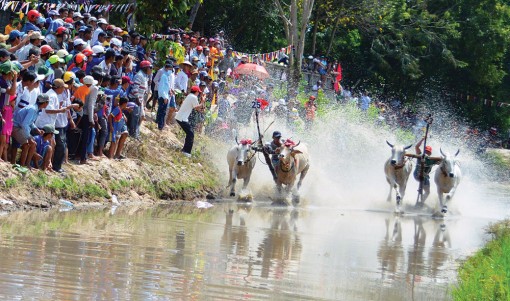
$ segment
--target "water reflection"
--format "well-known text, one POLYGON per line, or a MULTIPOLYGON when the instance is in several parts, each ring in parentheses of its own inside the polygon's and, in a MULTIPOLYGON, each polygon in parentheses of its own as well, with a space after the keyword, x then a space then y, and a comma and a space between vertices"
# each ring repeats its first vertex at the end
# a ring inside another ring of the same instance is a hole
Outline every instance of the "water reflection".
POLYGON ((393 280, 397 274, 397 272, 404 261, 404 252, 402 246, 402 230, 400 218, 398 216, 393 219, 392 225, 390 218, 385 218, 385 230, 386 228, 384 239, 382 240, 377 254, 381 264, 382 281, 387 279, 393 280))
POLYGON ((450 236, 448 229, 445 224, 441 221, 436 221, 435 225, 436 229, 435 235, 432 243, 432 247, 429 252, 429 264, 432 278, 436 278, 439 274, 441 269, 445 264, 449 257, 449 250, 452 246, 450 236))
POLYGON ((289 265, 290 261, 300 262, 302 247, 301 242, 299 237, 296 223, 300 213, 296 209, 290 210, 286 208, 279 208, 274 210, 270 214, 270 227, 266 232, 264 239, 260 244, 257 251, 257 257, 262 259, 262 267, 260 276, 264 278, 273 277, 277 279, 281 279, 289 265))
POLYGON ((62 300, 91 299, 122 300, 187 300, 191 299, 226 300, 445 300, 455 275, 455 259, 478 248, 483 242, 482 227, 487 221, 462 219, 438 221, 422 216, 395 216, 391 213, 346 212, 342 214, 329 208, 315 208, 271 207, 269 203, 254 205, 226 203, 204 210, 181 204, 153 208, 137 207, 117 207, 114 212, 109 208, 88 211, 15 213, 0 220, 0 300, 25 299, 62 300))

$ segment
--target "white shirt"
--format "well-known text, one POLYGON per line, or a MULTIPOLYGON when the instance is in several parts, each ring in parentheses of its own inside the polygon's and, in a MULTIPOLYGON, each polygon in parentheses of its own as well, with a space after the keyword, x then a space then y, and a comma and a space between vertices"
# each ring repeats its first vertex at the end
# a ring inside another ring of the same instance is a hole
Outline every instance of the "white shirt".
POLYGON ((193 108, 199 105, 198 98, 195 94, 191 93, 184 99, 184 100, 180 108, 175 117, 176 120, 183 122, 188 122, 189 117, 192 112, 193 108))
POLYGON ((165 69, 164 67, 163 67, 159 69, 153 79, 153 81, 155 85, 155 91, 158 91, 158 85, 161 77, 165 69))
POLYGON ((101 27, 97 27, 93 33, 92 39, 91 40, 91 44, 94 45, 96 43, 98 39, 99 33, 103 32, 103 29, 101 27))
POLYGON ((46 113, 46 110, 56 110, 60 108, 58 96, 54 90, 52 89, 51 89, 45 94, 49 96, 49 103, 45 110, 44 108, 42 111, 39 115, 35 123, 36 126, 41 129, 42 128, 46 125, 48 124, 55 125, 56 117, 57 119, 57 114, 50 114, 46 113))
MULTIPOLYGON (((67 126, 68 124, 68 112, 66 111, 67 112, 55 114, 57 115, 55 125, 56 128, 63 128, 67 126)), ((70 92, 66 89, 62 94, 58 95, 58 96, 60 103, 60 107, 66 107, 70 105, 71 105, 70 96, 70 92)))
POLYGON ((111 63, 109 64, 106 63, 106 60, 104 60, 99 64, 102 70, 108 75, 110 75, 111 68, 112 64, 111 63))
POLYGON ((180 70, 176 76, 175 79, 175 88, 180 90, 182 91, 186 91, 187 89, 188 75, 187 77, 186 73, 181 70, 180 70))

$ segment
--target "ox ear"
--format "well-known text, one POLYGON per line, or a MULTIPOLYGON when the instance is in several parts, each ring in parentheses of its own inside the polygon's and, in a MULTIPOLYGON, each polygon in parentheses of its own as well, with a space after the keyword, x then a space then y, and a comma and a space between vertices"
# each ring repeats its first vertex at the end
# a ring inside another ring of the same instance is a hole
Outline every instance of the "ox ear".
POLYGON ((291 156, 295 156, 297 154, 301 154, 302 152, 298 150, 292 150, 291 155, 291 156))
POLYGON ((406 150, 412 147, 412 144, 411 144, 407 146, 403 149, 406 150))
POLYGON ((393 145, 386 140, 386 143, 392 148, 395 146, 393 145))
POLYGON ((440 148, 440 152, 442 156, 446 157, 446 156, 442 150, 441 146, 440 148))
POLYGON ((460 149, 457 149, 459 150, 455 153, 454 157, 455 157, 460 153, 460 149))

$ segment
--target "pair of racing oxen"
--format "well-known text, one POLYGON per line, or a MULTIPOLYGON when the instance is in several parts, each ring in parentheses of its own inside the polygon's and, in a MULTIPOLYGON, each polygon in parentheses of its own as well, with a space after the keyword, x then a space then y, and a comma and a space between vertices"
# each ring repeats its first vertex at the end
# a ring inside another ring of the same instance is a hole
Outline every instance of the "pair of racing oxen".
MULTIPOLYGON (((391 201, 392 191, 395 190, 396 198, 396 203, 395 212, 399 213, 401 210, 401 204, 404 197, 408 179, 413 170, 413 165, 412 161, 406 154, 406 150, 412 147, 412 145, 407 146, 399 145, 394 145, 386 141, 391 148, 391 157, 385 163, 384 169, 387 181, 391 185, 387 201, 391 201)), ((440 148, 441 158, 437 163, 439 165, 435 171, 434 180, 436 185, 439 201, 439 205, 441 210, 441 214, 446 214, 448 209, 447 204, 453 197, 460 182, 462 175, 460 167, 456 158, 460 151, 459 149, 454 156, 444 152, 440 148)), ((424 194, 419 196, 422 202, 417 204, 423 204, 428 197, 430 186, 425 189, 424 194)), ((424 176, 422 173, 422 182, 424 176)), ((420 157, 418 160, 422 160, 420 157)))
MULTIPOLYGON (((299 196, 298 191, 307 173, 310 166, 309 156, 306 146, 287 140, 282 146, 278 155, 279 159, 278 166, 275 166, 276 176, 275 182, 279 193, 282 194, 282 186, 285 185, 284 198, 288 193, 293 192, 293 202, 299 202, 299 196), (299 177, 296 189, 293 189, 296 179, 299 177)), ((400 212, 409 176, 413 171, 413 163, 406 155, 406 150, 413 146, 394 145, 386 141, 391 148, 391 156, 385 163, 384 169, 387 181, 391 185, 387 201, 391 201, 392 191, 395 190, 396 198, 396 213, 400 212)), ((237 179, 243 179, 243 189, 246 189, 256 162, 256 152, 257 148, 252 145, 256 144, 247 138, 238 142, 236 137, 237 144, 228 151, 227 160, 229 167, 229 180, 227 188, 230 187, 230 196, 235 196, 235 187, 237 179)), ((447 203, 452 199, 460 182, 462 175, 458 162, 456 158, 459 152, 452 156, 440 150, 442 157, 435 172, 434 179, 436 186, 442 215, 448 212, 447 203)), ((425 193, 422 197, 422 204, 429 195, 428 189, 424 189, 425 193)))
MULTIPOLYGON (((278 154, 278 165, 274 167, 276 175, 275 180, 279 196, 277 200, 282 201, 292 192, 292 199, 293 203, 299 203, 299 195, 298 191, 309 169, 310 165, 308 151, 305 145, 299 142, 295 143, 288 138, 282 145, 278 154), (297 186, 294 190, 294 185, 299 175, 297 186), (282 186, 285 185, 285 190, 282 186)), ((256 162, 256 152, 261 150, 253 145, 257 144, 249 139, 245 139, 238 141, 236 136, 236 145, 231 148, 227 154, 227 160, 229 167, 229 180, 227 188, 230 188, 230 196, 235 196, 235 187, 237 179, 243 179, 243 189, 246 189, 256 162)))

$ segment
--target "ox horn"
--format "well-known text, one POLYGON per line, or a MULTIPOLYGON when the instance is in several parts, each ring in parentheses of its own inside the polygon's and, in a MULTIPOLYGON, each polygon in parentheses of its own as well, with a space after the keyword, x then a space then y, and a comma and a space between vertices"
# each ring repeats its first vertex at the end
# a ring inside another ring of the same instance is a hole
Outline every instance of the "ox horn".
POLYGON ((460 152, 460 150, 459 148, 457 152, 456 152, 454 156, 456 157, 460 152))
POLYGON ((445 158, 446 156, 443 152, 441 146, 440 148, 440 152, 445 158))
POLYGON ((386 140, 386 143, 392 148, 395 146, 393 145, 386 140))
POLYGON ((404 148, 406 150, 412 147, 412 144, 409 145, 404 148))
POLYGON ((237 135, 236 134, 235 139, 236 143, 239 144, 237 135))
POLYGON ((300 142, 300 140, 296 145, 291 148, 293 149, 298 146, 299 146, 300 142))

